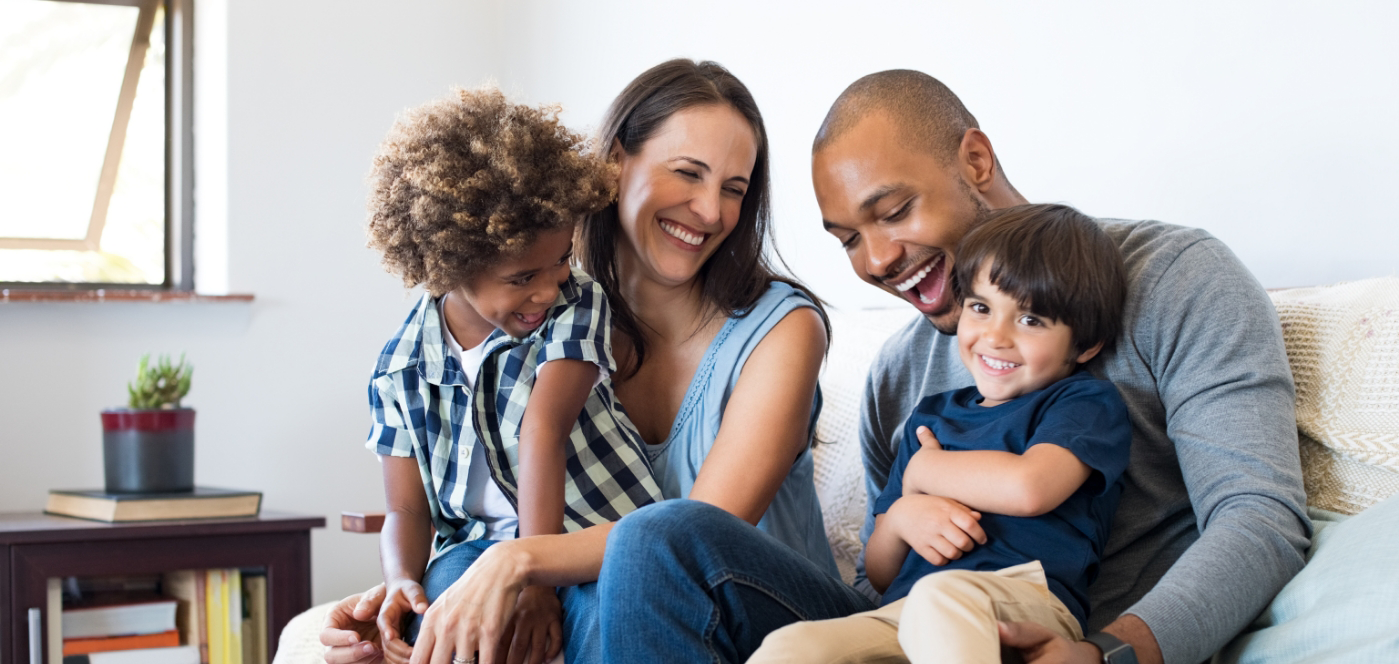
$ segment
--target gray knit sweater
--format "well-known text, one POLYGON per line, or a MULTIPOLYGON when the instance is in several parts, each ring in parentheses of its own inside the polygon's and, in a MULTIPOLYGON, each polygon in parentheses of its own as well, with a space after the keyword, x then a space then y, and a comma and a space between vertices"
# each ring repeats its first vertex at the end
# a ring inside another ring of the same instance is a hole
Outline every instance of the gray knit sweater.
MULTIPOLYGON (((1305 514, 1294 409, 1294 389, 1275 310, 1265 292, 1225 245, 1204 231, 1153 222, 1103 221, 1104 228, 1123 250, 1130 283, 1124 330, 1115 347, 1088 365, 1093 374, 1115 383, 1128 406, 1133 427, 1133 445, 1122 498, 1097 581, 1091 588, 1090 630, 1098 630, 1125 612, 1137 615, 1154 631, 1167 664, 1202 662, 1250 622, 1301 567, 1311 528, 1305 514)), ((871 505, 885 484, 896 453, 902 424, 920 398, 973 383, 958 357, 955 337, 940 334, 922 316, 887 340, 868 378, 860 431, 871 505)), ((873 525, 869 518, 862 534, 866 540, 873 525)))

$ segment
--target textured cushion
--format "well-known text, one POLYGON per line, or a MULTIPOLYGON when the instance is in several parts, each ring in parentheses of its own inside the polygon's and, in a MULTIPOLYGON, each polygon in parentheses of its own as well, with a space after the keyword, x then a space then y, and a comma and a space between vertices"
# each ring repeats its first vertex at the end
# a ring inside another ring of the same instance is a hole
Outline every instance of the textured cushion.
POLYGON ((1380 278, 1322 287, 1279 291, 1271 294, 1283 327, 1285 345, 1297 387, 1297 420, 1302 439, 1304 477, 1309 505, 1352 515, 1399 491, 1399 278, 1380 278))
POLYGON ((1399 565, 1395 558, 1399 548, 1399 496, 1394 496, 1353 517, 1309 509, 1316 530, 1306 566, 1281 592, 1249 628, 1218 655, 1216 664, 1358 664, 1399 662, 1399 565))
POLYGON ((315 664, 324 662, 323 656, 326 648, 320 644, 319 638, 329 612, 339 601, 315 606, 295 616, 287 623, 280 636, 273 664, 315 664))
POLYGON ((832 340, 820 380, 824 402, 815 433, 818 443, 814 450, 815 481, 822 509, 825 528, 842 578, 848 583, 853 582, 856 560, 861 550, 859 532, 865 518, 866 500, 863 465, 858 437, 859 414, 870 365, 887 338, 918 315, 909 306, 891 309, 835 310, 829 311, 832 327, 832 340))

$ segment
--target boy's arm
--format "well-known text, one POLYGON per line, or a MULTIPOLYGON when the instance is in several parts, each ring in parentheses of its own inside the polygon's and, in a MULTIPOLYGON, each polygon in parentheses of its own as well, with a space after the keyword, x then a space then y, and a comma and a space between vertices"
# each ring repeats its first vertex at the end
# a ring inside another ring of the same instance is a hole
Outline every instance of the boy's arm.
POLYGON ((973 509, 1012 516, 1037 516, 1053 510, 1076 491, 1091 475, 1092 469, 1066 448, 1050 443, 1036 443, 1023 454, 984 450, 944 451, 927 427, 919 427, 916 433, 923 446, 911 459, 904 476, 904 494, 918 493, 949 497, 973 509))
POLYGON ((911 550, 910 546, 894 532, 889 519, 889 513, 874 516, 874 528, 868 540, 864 553, 866 578, 877 592, 883 593, 893 581, 911 550))
POLYGON ((916 553, 934 565, 945 565, 987 540, 979 524, 980 513, 952 499, 927 495, 909 495, 897 499, 886 513, 874 516, 874 529, 865 548, 865 569, 868 580, 878 592, 883 593, 897 576, 911 551, 916 553))
POLYGON ((380 616, 380 630, 387 639, 397 638, 402 617, 409 611, 421 613, 427 609, 427 599, 419 583, 427 565, 434 533, 429 506, 416 459, 412 457, 381 456, 387 511, 380 537, 381 563, 388 594, 380 616))
POLYGON ((566 443, 599 375, 599 365, 581 360, 557 359, 542 364, 538 370, 536 380, 522 419, 519 450, 518 497, 519 537, 563 533, 566 443))

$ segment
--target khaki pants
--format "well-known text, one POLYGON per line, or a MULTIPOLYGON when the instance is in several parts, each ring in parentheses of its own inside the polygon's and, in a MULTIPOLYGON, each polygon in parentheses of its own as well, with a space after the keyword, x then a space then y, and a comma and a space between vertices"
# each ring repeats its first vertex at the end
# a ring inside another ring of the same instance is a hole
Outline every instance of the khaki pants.
POLYGON ((875 610, 837 619, 796 623, 769 634, 758 651, 749 660, 750 664, 795 663, 895 663, 954 662, 960 664, 998 664, 1002 661, 996 621, 1034 622, 1076 642, 1083 636, 1076 617, 1049 591, 1041 564, 1037 561, 993 572, 947 571, 928 575, 915 584, 907 597, 875 610))

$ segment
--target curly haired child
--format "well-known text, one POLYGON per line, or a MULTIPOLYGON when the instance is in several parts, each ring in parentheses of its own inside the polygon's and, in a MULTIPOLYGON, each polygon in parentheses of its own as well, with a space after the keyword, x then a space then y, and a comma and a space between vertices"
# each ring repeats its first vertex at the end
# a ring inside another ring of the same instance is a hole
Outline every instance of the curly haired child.
MULTIPOLYGON (((611 317, 603 290, 584 272, 569 267, 575 223, 611 202, 615 187, 613 167, 587 153, 584 139, 559 123, 557 108, 518 106, 490 87, 464 91, 408 111, 398 119, 375 157, 371 179, 369 245, 382 253, 384 266, 410 287, 424 285, 426 292, 380 355, 368 390, 374 423, 366 446, 382 457, 388 511, 380 542, 387 596, 378 617, 384 654, 393 662, 412 652, 400 637, 404 617, 425 612, 493 542, 520 536, 555 534, 613 520, 660 497, 641 438, 615 399, 608 376, 616 369, 610 346, 611 317)), ((559 599, 552 587, 530 586, 520 594, 517 616, 544 616, 516 619, 514 642, 536 661, 557 656, 561 642, 559 599)), ((408 638, 443 640, 430 614, 415 616, 408 638)))

